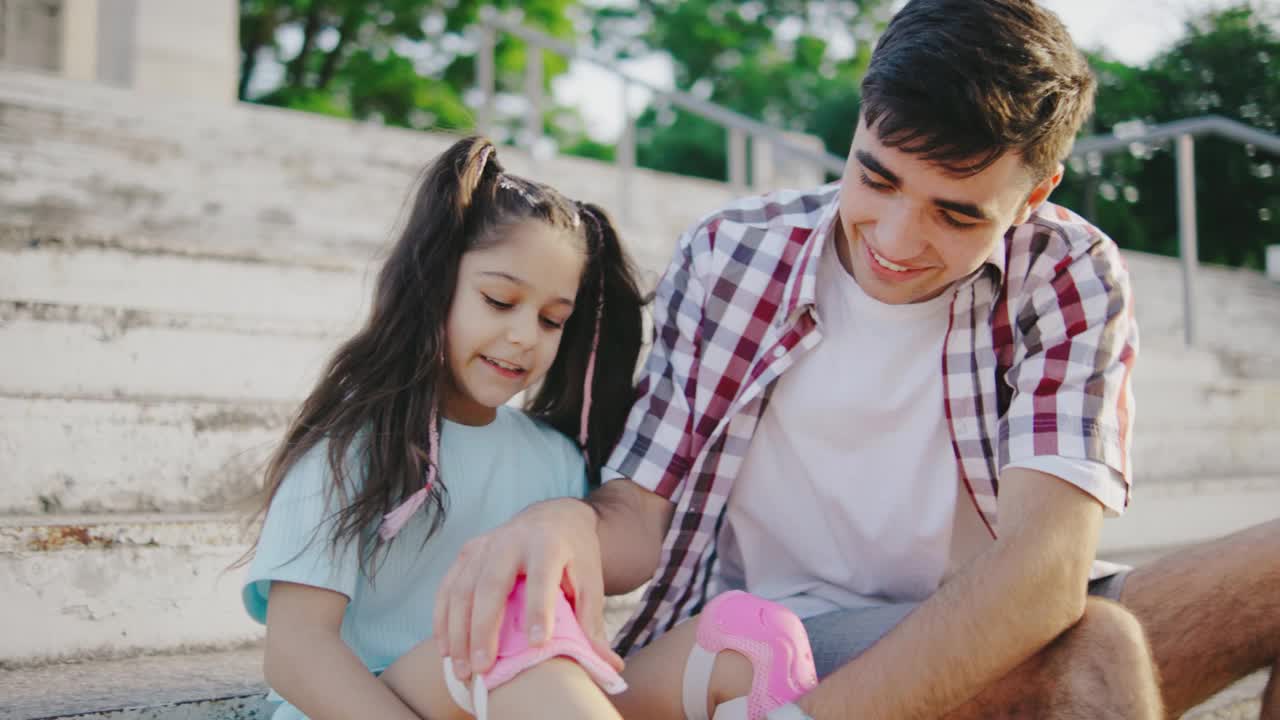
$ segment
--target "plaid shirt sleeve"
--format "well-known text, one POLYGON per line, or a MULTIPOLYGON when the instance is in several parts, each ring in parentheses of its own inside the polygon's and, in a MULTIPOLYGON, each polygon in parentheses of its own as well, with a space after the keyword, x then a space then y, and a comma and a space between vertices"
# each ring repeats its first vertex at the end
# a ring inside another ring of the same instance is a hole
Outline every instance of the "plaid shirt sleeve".
POLYGON ((693 431, 694 391, 699 364, 700 326, 706 294, 695 270, 696 248, 706 244, 709 232, 708 223, 702 221, 680 238, 672 261, 657 287, 653 303, 654 337, 637 390, 637 398, 630 412, 623 435, 605 467, 666 498, 675 497, 684 483, 693 459, 698 451, 693 431))
MULTIPOLYGON (((1137 351, 1137 333, 1128 274, 1116 245, 1104 236, 1095 233, 1087 239, 1074 238, 1075 252, 1040 254, 1040 262, 1031 263, 1020 291, 1021 307, 1013 308, 1014 358, 1005 379, 1012 391, 1009 409, 1000 422, 1001 465, 1049 455, 1100 462, 1113 468, 1131 485, 1130 450, 1134 407, 1130 379, 1137 351)), ((1081 232, 1081 224, 1068 229, 1067 234, 1081 232)))

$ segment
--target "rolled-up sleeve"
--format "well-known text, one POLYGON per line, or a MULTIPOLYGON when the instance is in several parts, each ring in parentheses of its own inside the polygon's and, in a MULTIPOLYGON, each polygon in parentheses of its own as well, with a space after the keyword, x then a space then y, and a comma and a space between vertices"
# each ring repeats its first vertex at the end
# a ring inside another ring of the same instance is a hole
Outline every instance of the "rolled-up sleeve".
POLYGON ((1029 280, 1025 302, 1015 315, 1015 356, 1005 379, 1012 391, 1009 409, 1000 422, 1000 467, 1025 463, 1036 457, 1052 456, 1101 463, 1122 476, 1126 489, 1132 484, 1130 453, 1134 414, 1131 375, 1139 345, 1128 275, 1115 244, 1100 237, 1086 252, 1041 272, 1041 277, 1029 280))

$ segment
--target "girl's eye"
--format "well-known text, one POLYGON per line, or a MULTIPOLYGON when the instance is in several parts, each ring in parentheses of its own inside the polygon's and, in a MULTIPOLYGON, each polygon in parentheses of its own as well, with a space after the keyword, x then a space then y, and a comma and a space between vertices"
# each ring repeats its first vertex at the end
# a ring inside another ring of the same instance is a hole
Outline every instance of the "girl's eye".
POLYGON ((878 192, 887 192, 893 189, 891 185, 873 180, 867 175, 865 171, 859 172, 859 179, 862 184, 878 192))
POLYGON ((540 318, 540 320, 547 328, 555 330, 563 329, 564 325, 564 322, 560 322, 544 317, 540 318))
POLYGON ((508 303, 499 301, 490 296, 482 293, 483 296, 488 304, 497 309, 502 310, 507 310, 513 307, 514 303, 508 303))

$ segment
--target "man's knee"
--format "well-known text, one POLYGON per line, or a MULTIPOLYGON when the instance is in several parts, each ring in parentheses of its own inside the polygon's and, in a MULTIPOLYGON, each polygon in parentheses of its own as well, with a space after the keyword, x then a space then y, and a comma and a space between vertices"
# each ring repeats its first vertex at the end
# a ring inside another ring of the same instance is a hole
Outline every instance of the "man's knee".
POLYGON ((1055 695, 1055 706, 1072 708, 1078 712, 1064 716, 1135 718, 1159 716, 1160 697, 1155 665, 1141 624, 1132 613, 1119 604, 1099 598, 1089 598, 1081 620, 1056 641, 1062 653, 1060 672, 1063 681, 1055 695))
POLYGON ((1150 650, 1142 624, 1133 613, 1118 603, 1103 598, 1089 597, 1081 620, 1070 630, 1096 647, 1097 654, 1116 657, 1118 661, 1134 660, 1138 654, 1150 660, 1150 650))

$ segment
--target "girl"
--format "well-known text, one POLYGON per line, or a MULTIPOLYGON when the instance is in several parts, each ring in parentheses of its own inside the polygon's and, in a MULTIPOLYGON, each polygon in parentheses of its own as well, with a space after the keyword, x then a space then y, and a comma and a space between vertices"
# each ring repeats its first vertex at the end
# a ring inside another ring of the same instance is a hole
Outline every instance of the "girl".
MULTIPOLYGON (((641 343, 642 296, 609 218, 596 206, 574 203, 546 186, 504 173, 489 141, 471 137, 455 144, 424 171, 406 223, 377 279, 373 307, 362 330, 340 347, 303 405, 266 470, 267 513, 242 594, 249 614, 267 625, 265 668, 268 683, 286 700, 273 717, 416 718, 418 714, 377 675, 430 634, 435 591, 466 540, 492 529, 534 502, 559 496, 583 496, 620 433, 633 395, 632 376, 641 343), (505 405, 523 390, 531 396, 526 414, 505 405)), ((536 668, 494 693, 495 715, 500 713, 502 697, 540 688, 581 697, 583 716, 608 717, 613 711, 576 664, 560 661, 536 668)), ((451 708, 438 666, 430 682, 415 684, 428 705, 451 708)))
MULTIPOLYGON (((430 637, 437 586, 467 541, 514 517, 526 505, 553 497, 583 496, 621 433, 632 400, 632 374, 641 345, 641 307, 644 304, 616 233, 600 208, 568 201, 553 189, 503 172, 492 144, 480 138, 460 140, 425 170, 406 225, 378 278, 373 306, 365 326, 335 354, 267 468, 268 510, 242 594, 248 613, 267 625, 265 675, 282 703, 275 718, 619 718, 618 712, 600 689, 618 694, 627 687, 616 670, 591 647, 562 597, 551 638, 539 647, 528 644, 519 582, 508 601, 498 664, 468 688, 454 674, 430 637), (506 405, 527 389, 532 395, 526 414, 506 405)), ((805 658, 777 636, 795 635, 798 619, 777 616, 748 597, 713 602, 716 623, 689 623, 652 645, 628 675, 633 688, 618 698, 618 707, 631 717, 696 717, 739 697, 739 717, 756 716, 795 697, 788 661, 767 658, 805 658)))

